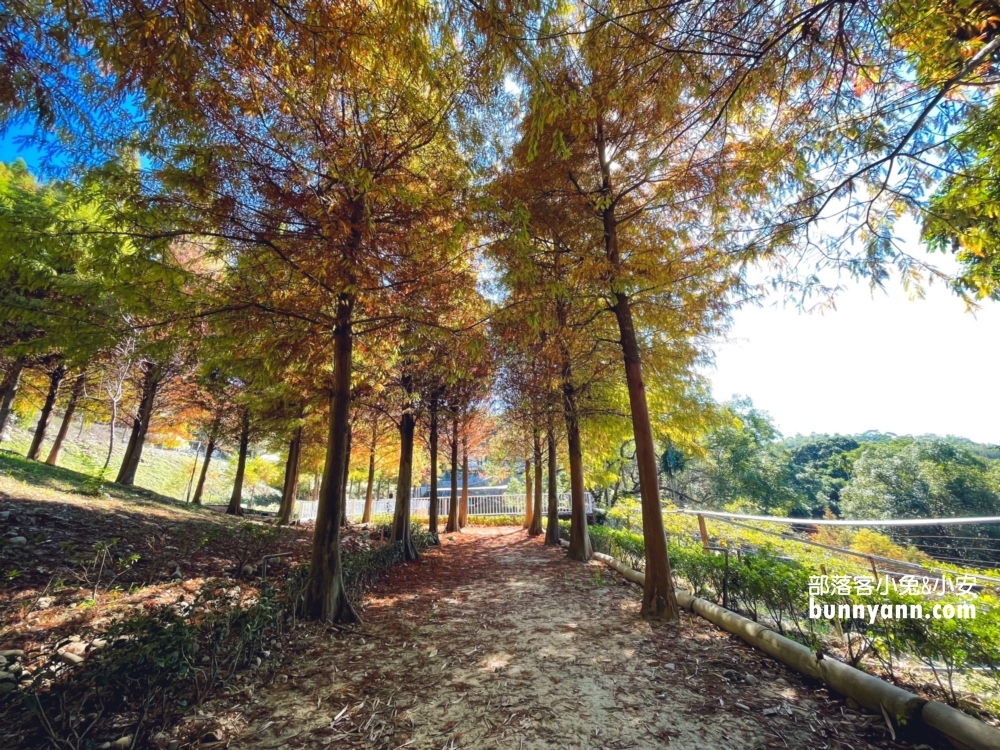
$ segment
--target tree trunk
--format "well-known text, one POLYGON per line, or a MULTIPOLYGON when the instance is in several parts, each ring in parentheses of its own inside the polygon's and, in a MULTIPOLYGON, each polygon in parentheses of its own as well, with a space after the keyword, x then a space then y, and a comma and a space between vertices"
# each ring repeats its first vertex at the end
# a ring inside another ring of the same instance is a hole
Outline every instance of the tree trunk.
MULTIPOLYGON (((576 390, 573 382, 572 359, 565 337, 560 337, 559 346, 564 419, 566 426, 570 469, 571 513, 570 534, 568 556, 573 559, 585 562, 592 558, 592 551, 587 524, 582 449, 576 400, 576 390)), ((560 332, 568 329, 569 302, 564 299, 556 301, 556 314, 560 332)), ((549 436, 549 450, 554 451, 555 444, 550 423, 549 436)), ((558 273, 562 253, 557 253, 555 262, 558 273)))
POLYGON ((529 528, 529 535, 536 536, 541 533, 541 523, 543 488, 543 476, 542 453, 539 430, 536 427, 533 432, 534 476, 534 503, 532 524, 529 528))
POLYGON ((353 437, 353 430, 349 424, 348 431, 345 464, 343 477, 342 498, 342 506, 340 514, 340 520, 341 526, 347 526, 348 522, 347 513, 348 509, 349 489, 350 486, 349 481, 350 461, 353 437))
POLYGON ((459 438, 458 429, 459 419, 457 410, 453 413, 452 426, 450 488, 449 511, 445 533, 452 533, 459 532, 458 517, 459 504, 458 491, 458 472, 459 438))
POLYGON ((532 486, 532 470, 531 458, 525 459, 525 474, 526 496, 525 518, 522 528, 529 529, 533 520, 534 508, 532 486))
POLYGON ((646 573, 641 613, 645 618, 678 621, 679 613, 667 550, 667 545, 657 485, 657 460, 641 367, 641 359, 628 297, 621 294, 616 296, 614 311, 619 324, 635 441, 642 512, 646 573))
MULTIPOLYGON (((658 466, 642 373, 641 358, 628 293, 612 278, 611 290, 612 306, 619 328, 633 426, 642 510, 646 573, 641 613, 645 618, 672 621, 679 621, 679 614, 667 550, 667 545, 657 485, 658 466)), ((602 214, 606 257, 616 275, 621 267, 621 261, 614 201, 609 201, 602 214)), ((607 153, 602 119, 598 118, 596 135, 604 198, 612 196, 611 163, 607 153)))
POLYGON ((438 398, 436 393, 431 396, 430 409, 430 433, 429 438, 430 468, 429 512, 428 531, 436 540, 438 535, 439 508, 438 485, 438 458, 439 438, 438 415, 438 398))
POLYGON ((352 315, 355 300, 353 294, 343 293, 338 300, 337 321, 334 331, 334 385, 331 396, 330 427, 326 463, 314 531, 314 538, 309 575, 306 586, 304 610, 307 617, 341 623, 361 622, 358 615, 348 600, 343 580, 340 552, 340 519, 341 497, 350 422, 351 371, 353 342, 352 315))
POLYGON ((111 400, 111 417, 109 435, 109 448, 105 463, 101 471, 102 475, 108 469, 113 453, 115 442, 115 433, 117 416, 118 402, 115 400, 111 400))
POLYGON ((467 440, 463 437, 462 466, 462 474, 461 501, 459 509, 459 529, 464 528, 468 522, 468 491, 469 487, 468 478, 468 455, 467 440))
POLYGON ((375 451, 373 447, 370 453, 364 510, 363 512, 362 523, 370 523, 372 518, 373 506, 373 495, 375 472, 375 451))
POLYGON ((25 362, 24 358, 19 357, 13 363, 10 368, 5 374, 3 381, 0 385, 0 420, 0 436, 5 431, 10 414, 12 410, 12 406, 17 393, 25 362))
POLYGON ((210 462, 215 449, 217 435, 221 422, 221 416, 216 416, 211 428, 205 451, 205 456, 195 491, 192 501, 194 505, 201 505, 210 462))
POLYGON ((278 525, 287 525, 290 521, 294 508, 298 483, 300 457, 303 427, 299 425, 289 442, 289 446, 282 495, 277 521, 278 525))
POLYGON ((554 431, 550 423, 546 434, 548 461, 548 475, 547 479, 548 499, 548 527, 555 525, 558 530, 558 509, 557 476, 558 472, 556 442, 554 431))
POLYGON ((186 492, 185 502, 190 503, 192 490, 194 483, 194 478, 197 471, 198 464, 198 460, 200 456, 201 446, 201 442, 197 441, 195 459, 192 466, 192 470, 186 492))
POLYGON ((242 494, 246 462, 249 444, 249 430, 250 422, 249 407, 244 407, 241 419, 241 430, 240 434, 238 460, 234 484, 226 514, 239 516, 243 516, 242 501, 242 494))
POLYGON ((68 432, 78 403, 84 392, 86 381, 86 373, 80 372, 75 381, 66 408, 62 422, 46 461, 47 465, 56 466, 62 446, 68 432))
POLYGON ((42 446, 51 418, 60 387, 66 373, 66 368, 62 365, 58 365, 50 375, 50 385, 39 419, 31 445, 27 454, 27 459, 38 460, 42 446))
POLYGON ((400 457, 397 486, 397 493, 392 531, 392 540, 402 542, 404 560, 414 560, 419 557, 411 537, 410 521, 411 511, 413 452, 414 444, 415 422, 412 399, 412 377, 408 374, 403 376, 402 383, 406 396, 406 401, 400 423, 400 457))
POLYGON ((147 361, 143 364, 145 371, 143 381, 143 388, 140 402, 122 464, 115 482, 130 486, 134 483, 151 417, 155 398, 161 375, 161 368, 155 363, 147 361))
MULTIPOLYGON (((572 559, 583 561, 590 560, 593 552, 590 541, 586 513, 582 450, 578 418, 573 387, 570 381, 564 377, 563 389, 564 401, 564 413, 566 425, 570 468, 571 502, 571 520, 568 556, 572 559)), ((554 446, 554 439, 550 439, 550 451, 554 446)))

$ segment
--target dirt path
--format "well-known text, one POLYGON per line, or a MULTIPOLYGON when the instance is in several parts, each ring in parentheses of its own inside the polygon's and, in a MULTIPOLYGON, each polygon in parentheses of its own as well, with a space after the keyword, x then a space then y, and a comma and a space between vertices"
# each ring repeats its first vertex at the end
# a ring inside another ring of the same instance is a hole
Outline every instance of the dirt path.
POLYGON ((474 529, 449 537, 420 561, 397 569, 363 606, 364 626, 329 637, 318 633, 298 657, 240 712, 241 735, 228 747, 267 750, 286 748, 609 748, 663 748, 710 750, 766 748, 892 748, 882 724, 852 711, 840 701, 700 619, 686 615, 679 627, 651 626, 639 619, 637 592, 597 562, 586 566, 567 561, 562 551, 544 547, 540 539, 528 540, 519 529, 474 529))

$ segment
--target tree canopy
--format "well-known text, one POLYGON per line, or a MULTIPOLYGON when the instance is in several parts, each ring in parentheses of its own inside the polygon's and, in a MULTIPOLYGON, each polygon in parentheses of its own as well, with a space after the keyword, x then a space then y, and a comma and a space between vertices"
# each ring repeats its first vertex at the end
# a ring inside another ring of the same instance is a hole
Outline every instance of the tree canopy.
POLYGON ((662 7, 638 2, 373 2, 214 0, 197 4, 89 2, 15 2, 0 21, 0 127, 29 127, 55 179, 41 182, 21 162, 0 167, 0 351, 4 368, 0 431, 23 376, 46 394, 30 455, 37 458, 53 410, 96 391, 99 415, 110 422, 109 462, 119 419, 131 429, 117 481, 133 484, 147 435, 165 421, 186 422, 208 445, 199 488, 216 444, 230 445, 239 457, 229 509, 241 513, 243 479, 253 444, 266 444, 286 454, 281 515, 287 522, 303 468, 313 473, 319 507, 303 610, 311 617, 347 622, 356 618, 344 585, 339 542, 351 482, 364 477, 369 518, 377 466, 395 465, 395 537, 414 558, 409 540, 411 491, 426 467, 432 488, 429 529, 436 534, 438 461, 447 462, 452 483, 446 533, 461 529, 457 475, 494 425, 503 423, 498 462, 534 488, 528 532, 541 533, 544 495, 550 543, 557 544, 555 498, 561 482, 571 494, 570 557, 590 558, 584 493, 641 496, 646 574, 643 614, 676 620, 677 610, 663 524, 661 493, 796 515, 905 512, 892 498, 900 486, 912 512, 991 507, 996 498, 982 459, 953 444, 868 445, 862 438, 828 437, 797 445, 782 443, 768 418, 746 402, 717 406, 700 371, 735 308, 760 294, 755 277, 802 302, 827 289, 828 268, 885 284, 895 269, 909 285, 935 274, 897 243, 896 224, 906 214, 921 222, 930 247, 956 253, 963 270, 949 282, 971 304, 997 295, 996 155, 998 25, 990 3, 688 0, 662 7))

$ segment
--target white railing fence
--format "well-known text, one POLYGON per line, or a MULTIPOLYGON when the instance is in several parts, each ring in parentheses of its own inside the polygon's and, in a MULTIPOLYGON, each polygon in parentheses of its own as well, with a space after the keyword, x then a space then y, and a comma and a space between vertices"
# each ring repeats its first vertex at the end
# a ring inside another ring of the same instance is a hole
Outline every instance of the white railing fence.
MULTIPOLYGON (((485 516, 524 515, 526 496, 522 494, 474 495, 468 497, 468 512, 470 516, 485 516)), ((317 515, 318 501, 299 501, 299 512, 298 517, 300 522, 314 521, 317 515)), ((347 517, 352 520, 360 520, 363 515, 365 498, 348 498, 347 503, 347 517)), ((416 497, 411 499, 411 516, 426 516, 429 512, 429 497, 416 497)), ((395 510, 395 499, 380 499, 373 501, 373 515, 393 514, 395 510)), ((557 496, 559 514, 569 514, 571 505, 571 494, 564 493, 557 496)), ((446 517, 450 510, 450 493, 439 496, 439 516, 446 517)), ((593 511, 593 499, 590 493, 585 493, 586 514, 590 515, 593 511)), ((547 507, 547 500, 543 499, 543 507, 547 507)))

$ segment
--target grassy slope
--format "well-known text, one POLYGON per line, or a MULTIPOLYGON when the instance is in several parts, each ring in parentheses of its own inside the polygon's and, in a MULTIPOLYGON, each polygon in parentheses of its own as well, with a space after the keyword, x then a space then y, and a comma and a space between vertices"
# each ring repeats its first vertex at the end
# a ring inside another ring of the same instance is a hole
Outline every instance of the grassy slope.
MULTIPOLYGON (((144 448, 136 479, 137 486, 153 489, 161 495, 181 500, 185 498, 194 463, 194 454, 186 451, 165 449, 147 444, 144 448)), ((59 458, 59 466, 95 477, 103 466, 107 453, 107 429, 86 429, 80 439, 75 425, 67 437, 59 458)), ((215 456, 210 463, 204 498, 205 503, 227 503, 230 495, 235 468, 228 459, 215 456)), ((28 430, 13 428, 10 441, 5 441, 0 447, 23 456, 29 448, 32 435, 28 430)), ((107 476, 113 479, 121 463, 126 441, 117 440, 107 476)), ((46 458, 52 440, 47 440, 43 447, 42 456, 46 458)), ((203 453, 198 460, 198 472, 204 457, 203 453)))
MULTIPOLYGON (((234 568, 238 532, 244 522, 140 488, 107 483, 98 496, 92 495, 93 481, 88 475, 40 463, 0 450, 0 511, 9 511, 0 522, 0 644, 7 639, 41 641, 51 636, 48 631, 72 620, 79 627, 97 614, 91 609, 79 609, 97 583, 92 570, 82 589, 76 588, 87 565, 95 559, 96 544, 110 544, 114 560, 134 554, 136 561, 117 583, 131 593, 124 600, 144 601, 172 581, 172 570, 180 568, 186 581, 226 575, 234 568), (43 593, 55 599, 43 622, 36 622, 37 609, 31 602, 43 593), (5 532, 15 532, 29 541, 20 547, 7 543, 5 532)), ((290 550, 307 550, 308 531, 288 528, 281 535, 290 550)), ((109 572, 100 577, 99 587, 112 586, 109 572)), ((113 608, 109 602, 98 609, 113 608)))

